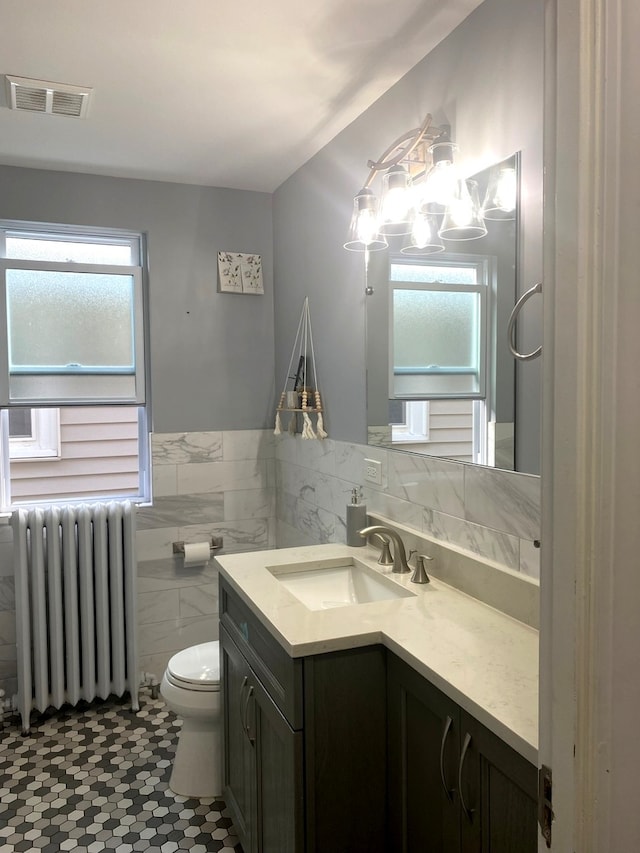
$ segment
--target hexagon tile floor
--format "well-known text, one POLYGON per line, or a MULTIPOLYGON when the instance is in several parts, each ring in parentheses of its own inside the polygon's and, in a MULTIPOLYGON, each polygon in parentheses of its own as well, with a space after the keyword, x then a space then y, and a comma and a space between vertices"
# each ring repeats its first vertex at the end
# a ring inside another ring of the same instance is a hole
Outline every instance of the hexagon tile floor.
POLYGON ((24 738, 17 724, 9 723, 0 731, 0 853, 77 851, 81 853, 135 853, 171 853, 188 850, 192 853, 242 853, 222 800, 187 798, 173 794, 167 786, 180 723, 161 701, 142 696, 138 715, 131 712, 126 704, 110 702, 90 706, 87 710, 66 710, 36 723, 24 738))

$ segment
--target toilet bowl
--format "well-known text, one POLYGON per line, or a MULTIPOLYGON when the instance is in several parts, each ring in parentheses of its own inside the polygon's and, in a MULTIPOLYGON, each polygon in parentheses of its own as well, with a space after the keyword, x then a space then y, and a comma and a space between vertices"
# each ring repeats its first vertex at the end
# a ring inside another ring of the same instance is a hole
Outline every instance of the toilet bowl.
POLYGON ((220 730, 220 697, 219 642, 208 642, 191 647, 177 653, 169 661, 161 683, 160 691, 169 709, 183 720, 179 736, 169 786, 174 793, 190 797, 203 798, 219 796, 222 792, 220 730))

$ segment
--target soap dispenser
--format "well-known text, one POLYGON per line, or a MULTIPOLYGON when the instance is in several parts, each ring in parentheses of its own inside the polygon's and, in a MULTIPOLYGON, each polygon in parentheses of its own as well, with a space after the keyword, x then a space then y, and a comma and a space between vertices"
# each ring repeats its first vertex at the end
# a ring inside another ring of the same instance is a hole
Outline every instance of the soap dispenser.
POLYGON ((364 546, 366 543, 364 538, 359 535, 359 531, 367 527, 366 506, 359 502, 360 498, 360 488, 353 488, 351 492, 351 502, 346 509, 346 515, 347 545, 357 547, 364 546))

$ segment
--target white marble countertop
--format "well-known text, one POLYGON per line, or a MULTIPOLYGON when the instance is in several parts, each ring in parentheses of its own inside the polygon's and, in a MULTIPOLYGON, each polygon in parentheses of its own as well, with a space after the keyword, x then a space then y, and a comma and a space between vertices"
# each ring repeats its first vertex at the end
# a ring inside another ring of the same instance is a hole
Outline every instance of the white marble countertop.
POLYGON ((220 556, 215 559, 224 578, 293 658, 380 643, 401 658, 532 763, 537 764, 538 722, 538 631, 435 579, 425 585, 411 584, 409 574, 392 574, 391 568, 377 565, 378 551, 371 547, 353 548, 338 543, 220 556), (315 611, 307 609, 267 568, 305 562, 308 568, 324 560, 342 556, 354 557, 412 592, 415 596, 315 611))

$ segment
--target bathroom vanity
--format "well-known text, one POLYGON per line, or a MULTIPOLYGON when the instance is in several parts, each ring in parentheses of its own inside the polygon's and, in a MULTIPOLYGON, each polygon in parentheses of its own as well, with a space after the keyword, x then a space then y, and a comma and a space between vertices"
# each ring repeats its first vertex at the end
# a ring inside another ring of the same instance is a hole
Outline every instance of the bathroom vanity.
POLYGON ((533 853, 536 849, 537 632, 438 581, 420 587, 376 564, 375 549, 328 545, 219 557, 224 751, 224 796, 245 853, 319 853, 340 848, 346 851, 463 851, 467 853, 533 853), (335 576, 346 569, 360 571, 385 584, 360 593, 359 603, 342 603, 335 576), (314 600, 314 584, 302 591, 288 579, 315 571, 325 584, 330 577, 337 597, 326 610, 314 600))

